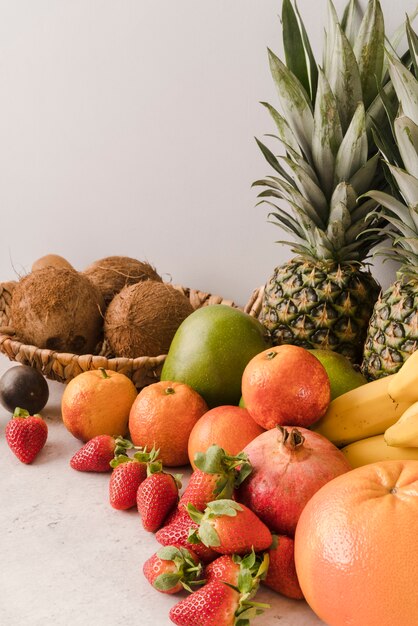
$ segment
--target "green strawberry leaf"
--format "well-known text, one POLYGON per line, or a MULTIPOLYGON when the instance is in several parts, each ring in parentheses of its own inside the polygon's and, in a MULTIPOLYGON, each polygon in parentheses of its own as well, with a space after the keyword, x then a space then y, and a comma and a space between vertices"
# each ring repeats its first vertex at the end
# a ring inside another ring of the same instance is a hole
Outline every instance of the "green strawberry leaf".
POLYGON ((184 589, 190 592, 191 593, 197 589, 193 588, 195 587, 206 584, 206 579, 198 579, 200 580, 184 581, 180 581, 184 589))
POLYGON ((173 588, 179 581, 181 575, 178 573, 165 573, 160 575, 154 580, 153 585, 157 590, 161 591, 165 591, 173 588))
POLYGON ((194 459, 194 462, 197 468, 206 473, 214 474, 219 473, 223 473, 223 468, 222 459, 226 456, 226 452, 222 448, 215 444, 213 444, 207 449, 205 453, 201 452, 197 452, 194 459))
POLYGON ((199 528, 199 537, 201 542, 208 547, 215 547, 221 545, 220 539, 216 531, 208 520, 202 522, 199 528))
POLYGON ((120 465, 124 463, 131 462, 136 462, 132 458, 126 455, 122 454, 120 454, 110 461, 110 465, 113 469, 120 465))
POLYGON ((256 574, 257 578, 263 580, 266 576, 268 572, 270 562, 270 558, 268 553, 266 551, 263 556, 263 558, 256 574))
POLYGON ((122 437, 123 436, 119 436, 115 438, 115 445, 114 456, 118 456, 125 453, 127 451, 126 450, 134 448, 134 447, 133 443, 129 440, 122 437))
POLYGON ((253 549, 249 554, 246 555, 241 559, 241 563, 243 568, 252 569, 254 566, 256 562, 256 558, 257 558, 255 553, 253 549))
POLYGON ((238 577, 238 587, 241 593, 250 594, 253 589, 255 582, 249 569, 241 567, 238 577))
MULTIPOLYGON (((16 407, 13 413, 13 417, 24 417, 22 418, 29 417, 30 415, 30 413, 26 410, 20 407, 16 407)), ((37 416, 40 416, 38 413, 37 416)))
POLYGON ((205 511, 205 515, 208 517, 220 516, 225 515, 231 517, 235 517, 239 511, 243 510, 240 504, 233 500, 227 499, 220 499, 209 502, 205 511))
POLYGON ((236 488, 243 483, 246 478, 251 474, 253 469, 251 464, 249 460, 245 460, 247 461, 243 461, 243 463, 240 467, 238 472, 237 472, 234 485, 235 487, 236 488))
POLYGON ((190 528, 188 535, 187 540, 190 544, 200 544, 201 542, 198 532, 198 529, 196 529, 190 528))
POLYGON ((157 459, 158 460, 153 460, 148 463, 147 468, 147 475, 149 476, 153 474, 160 473, 162 472, 162 468, 163 468, 161 460, 157 459))
POLYGON ((142 448, 135 448, 139 451, 134 454, 135 461, 136 460, 140 462, 150 463, 156 461, 158 457, 159 451, 159 449, 156 449, 154 445, 150 452, 147 452, 147 448, 146 447, 142 448))
POLYGON ((183 558, 183 555, 179 548, 177 548, 173 546, 164 546, 163 548, 159 549, 157 553, 156 553, 158 557, 159 558, 163 560, 169 560, 173 561, 176 558, 183 558))
POLYGON ((203 516, 203 513, 196 508, 193 504, 189 503, 188 503, 186 507, 186 509, 188 513, 192 520, 199 524, 200 524, 201 521, 203 516))

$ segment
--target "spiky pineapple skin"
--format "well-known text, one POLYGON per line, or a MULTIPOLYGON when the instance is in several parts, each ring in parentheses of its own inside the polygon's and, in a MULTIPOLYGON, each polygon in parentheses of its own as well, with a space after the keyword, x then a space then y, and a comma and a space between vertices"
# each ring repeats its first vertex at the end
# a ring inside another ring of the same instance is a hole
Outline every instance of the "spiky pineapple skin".
POLYGON ((364 349, 363 361, 361 368, 363 373, 368 379, 372 380, 396 373, 407 359, 418 347, 418 278, 406 280, 401 279, 396 281, 383 292, 376 303, 370 322, 364 349))
POLYGON ((293 344, 309 349, 330 349, 345 355, 355 364, 360 364, 370 316, 380 291, 379 285, 369 272, 359 263, 338 263, 330 261, 313 261, 300 257, 296 257, 283 265, 276 267, 272 276, 265 287, 260 317, 261 321, 270 332, 274 345, 293 344))

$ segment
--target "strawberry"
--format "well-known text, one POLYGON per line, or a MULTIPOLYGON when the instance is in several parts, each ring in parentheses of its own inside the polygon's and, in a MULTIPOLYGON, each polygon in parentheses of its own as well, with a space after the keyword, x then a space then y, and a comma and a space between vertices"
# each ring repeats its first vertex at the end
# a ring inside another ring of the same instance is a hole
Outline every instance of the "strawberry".
POLYGON ((169 594, 173 594, 185 589, 192 591, 191 585, 200 584, 204 583, 200 579, 203 569, 197 556, 193 551, 187 549, 182 546, 174 544, 174 545, 164 547, 154 554, 144 563, 143 570, 144 575, 153 587, 159 591, 169 594))
POLYGON ((207 583, 215 581, 215 580, 229 583, 235 587, 238 583, 238 578, 240 571, 240 564, 234 560, 232 555, 227 554, 220 556, 210 563, 205 568, 204 577, 207 583))
POLYGON ((142 522, 144 529, 151 532, 155 532, 162 527, 165 520, 171 511, 176 507, 179 497, 179 477, 163 471, 161 461, 148 464, 148 474, 146 478, 140 485, 137 491, 136 501, 139 514, 141 515, 142 522))
POLYGON ((70 465, 74 470, 89 472, 109 472, 113 469, 110 463, 114 458, 128 449, 133 448, 133 444, 129 441, 121 437, 115 438, 109 435, 98 435, 87 442, 74 454, 70 461, 70 465))
POLYGON ((266 586, 283 595, 293 599, 303 599, 304 595, 300 587, 296 571, 294 556, 294 539, 284 535, 273 535, 273 543, 268 552, 270 562, 267 574, 263 582, 266 586))
POLYGON ((25 410, 18 407, 15 410, 13 416, 6 425, 5 434, 6 440, 11 450, 21 462, 29 464, 33 461, 44 446, 46 442, 48 434, 48 429, 46 423, 39 414, 31 415, 25 410))
POLYGON ((207 584, 173 606, 169 613, 170 620, 175 624, 179 626, 231 626, 235 623, 236 615, 240 602, 240 592, 218 581, 215 581, 207 584))
POLYGON ((178 544, 188 549, 192 549, 199 557, 201 561, 207 563, 216 558, 217 554, 215 551, 207 547, 202 543, 198 543, 191 545, 188 541, 189 530, 198 529, 198 524, 192 520, 185 509, 180 510, 176 508, 172 512, 167 518, 164 526, 156 533, 155 537, 158 542, 164 546, 172 544, 178 544))
POLYGON ((204 577, 207 583, 217 581, 226 583, 236 587, 242 586, 242 579, 244 576, 251 577, 251 590, 255 590, 258 585, 260 580, 266 577, 269 565, 269 558, 268 554, 258 555, 253 550, 248 554, 242 557, 236 554, 232 555, 228 554, 220 556, 206 566, 204 572, 204 577))
POLYGON ((268 556, 257 556, 253 550, 242 559, 238 555, 221 557, 205 568, 205 573, 210 573, 206 584, 189 596, 172 607, 169 616, 172 621, 179 626, 219 626, 248 625, 251 618, 261 613, 264 608, 269 608, 269 605, 250 601, 259 588, 260 579, 264 577, 268 568, 268 556), (237 563, 239 572, 234 568, 237 563))
POLYGON ((153 461, 158 452, 153 448, 149 454, 145 449, 134 454, 132 458, 122 454, 115 457, 110 463, 113 469, 109 483, 109 500, 112 507, 119 510, 126 510, 132 508, 136 505, 136 498, 138 487, 147 478, 147 464, 153 461))
POLYGON ((246 454, 242 453, 235 456, 230 456, 222 448, 214 444, 207 449, 206 453, 197 453, 194 460, 197 469, 191 475, 189 483, 179 501, 179 507, 186 506, 190 503, 200 511, 204 511, 207 503, 216 499, 227 499, 232 497, 234 491, 251 472, 251 465, 246 454))
POLYGON ((191 505, 188 505, 187 510, 194 521, 198 523, 199 527, 190 533, 188 539, 192 544, 196 541, 200 541, 220 554, 244 554, 253 550, 257 552, 268 549, 272 542, 272 536, 270 531, 264 523, 257 517, 255 513, 244 505, 228 499, 222 499, 209 502, 203 514, 191 505))

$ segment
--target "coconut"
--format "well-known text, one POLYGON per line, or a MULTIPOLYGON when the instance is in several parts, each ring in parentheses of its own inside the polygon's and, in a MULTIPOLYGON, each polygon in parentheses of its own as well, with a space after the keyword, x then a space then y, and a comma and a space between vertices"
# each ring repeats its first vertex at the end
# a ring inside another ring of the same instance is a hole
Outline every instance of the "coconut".
POLYGON ((143 356, 155 356, 166 354, 177 329, 186 317, 191 314, 194 310, 187 297, 170 285, 162 282, 146 281, 125 287, 113 298, 105 314, 104 329, 105 338, 113 354, 117 356, 132 358, 143 356))
POLYGON ((84 276, 74 270, 65 268, 45 267, 29 274, 21 279, 16 285, 12 293, 11 312, 11 321, 17 338, 24 343, 56 351, 82 354, 94 352, 101 337, 103 322, 102 312, 104 305, 100 291, 84 276))
POLYGON ((158 274, 155 269, 149 263, 140 261, 129 257, 119 256, 110 256, 96 261, 86 268, 83 273, 98 287, 101 292, 107 306, 116 294, 120 292, 125 286, 131 285, 141 281, 152 280, 162 282, 162 278, 158 274))
POLYGON ((63 267, 69 269, 74 269, 72 265, 63 257, 59 255, 53 254, 48 254, 36 260, 32 265, 31 271, 35 271, 48 267, 56 267, 58 268, 63 267))

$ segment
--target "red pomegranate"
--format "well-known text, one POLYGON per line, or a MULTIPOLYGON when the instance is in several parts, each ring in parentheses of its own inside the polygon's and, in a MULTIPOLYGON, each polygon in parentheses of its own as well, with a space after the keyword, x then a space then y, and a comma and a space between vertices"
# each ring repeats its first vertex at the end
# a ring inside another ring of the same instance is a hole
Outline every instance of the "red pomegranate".
POLYGON ((236 499, 253 510, 272 532, 293 536, 300 515, 308 500, 326 483, 335 477, 348 471, 352 468, 341 451, 323 436, 302 427, 296 428, 278 426, 259 435, 244 448, 253 467, 253 471, 237 490, 236 499))

